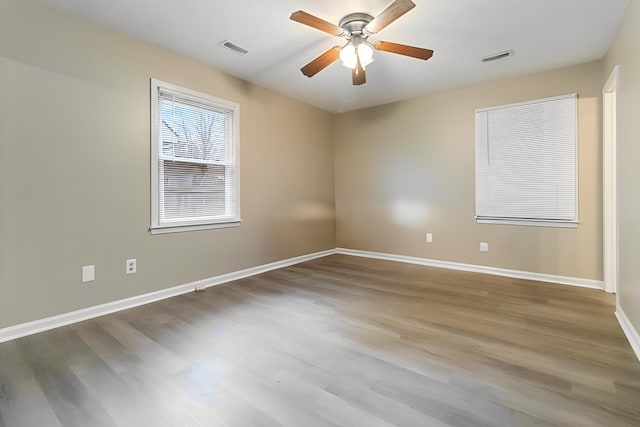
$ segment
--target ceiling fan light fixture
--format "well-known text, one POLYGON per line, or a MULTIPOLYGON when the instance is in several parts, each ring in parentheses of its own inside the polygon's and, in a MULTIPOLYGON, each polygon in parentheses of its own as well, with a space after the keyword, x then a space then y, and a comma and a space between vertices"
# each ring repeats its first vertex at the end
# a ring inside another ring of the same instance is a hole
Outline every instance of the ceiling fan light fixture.
POLYGON ((351 42, 344 46, 340 52, 340 58, 344 66, 351 69, 356 69, 357 57, 358 55, 361 64, 363 68, 373 62, 373 49, 367 42, 361 42, 356 46, 351 42))
POLYGON ((360 61, 363 67, 373 62, 373 48, 367 43, 363 42, 358 45, 357 51, 360 61))
POLYGON ((425 60, 431 58, 433 54, 432 50, 390 42, 376 41, 373 45, 367 40, 370 35, 376 34, 416 6, 412 0, 393 0, 390 5, 375 17, 365 13, 352 13, 345 16, 336 25, 301 10, 292 13, 289 19, 332 35, 345 38, 347 42, 343 47, 335 46, 326 51, 301 68, 301 73, 307 77, 311 77, 340 59, 344 66, 352 70, 352 82, 355 87, 366 83, 365 67, 373 62, 373 49, 425 60))

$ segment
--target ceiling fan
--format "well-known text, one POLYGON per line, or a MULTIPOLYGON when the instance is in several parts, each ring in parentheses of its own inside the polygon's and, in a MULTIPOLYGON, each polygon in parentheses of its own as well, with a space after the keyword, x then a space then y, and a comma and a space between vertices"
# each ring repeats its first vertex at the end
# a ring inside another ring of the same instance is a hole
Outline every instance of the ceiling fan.
POLYGON ((313 76, 340 58, 345 66, 352 69, 352 79, 353 85, 361 85, 366 83, 365 69, 373 60, 373 49, 412 57, 424 60, 429 59, 433 54, 432 50, 384 41, 377 41, 372 44, 368 40, 369 36, 376 34, 416 6, 411 0, 395 0, 375 18, 365 13, 352 13, 347 15, 336 25, 301 10, 292 13, 290 19, 335 36, 344 37, 348 42, 343 46, 334 46, 300 69, 307 78, 313 76))

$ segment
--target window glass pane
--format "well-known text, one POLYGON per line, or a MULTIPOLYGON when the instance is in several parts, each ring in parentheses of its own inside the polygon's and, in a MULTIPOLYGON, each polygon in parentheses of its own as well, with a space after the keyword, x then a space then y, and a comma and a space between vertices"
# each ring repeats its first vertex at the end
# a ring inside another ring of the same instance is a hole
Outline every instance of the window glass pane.
POLYGON ((226 208, 225 203, 225 167, 219 165, 193 164, 176 161, 163 160, 164 192, 164 220, 173 220, 188 217, 208 217, 225 215, 226 208))
POLYGON ((228 132, 226 128, 226 114, 179 103, 169 99, 162 99, 161 104, 161 128, 162 152, 163 156, 207 161, 224 162, 226 158, 226 136, 228 132))

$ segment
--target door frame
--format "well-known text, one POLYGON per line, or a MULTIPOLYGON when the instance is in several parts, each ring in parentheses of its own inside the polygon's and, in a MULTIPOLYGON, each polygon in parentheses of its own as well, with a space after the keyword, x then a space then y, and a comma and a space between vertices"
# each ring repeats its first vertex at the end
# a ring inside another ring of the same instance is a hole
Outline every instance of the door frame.
POLYGON ((618 144, 619 140, 618 129, 619 95, 618 91, 619 81, 619 67, 616 64, 603 88, 603 215, 603 263, 604 291, 612 293, 618 293, 619 271, 619 261, 618 257, 619 251, 618 200, 618 144))

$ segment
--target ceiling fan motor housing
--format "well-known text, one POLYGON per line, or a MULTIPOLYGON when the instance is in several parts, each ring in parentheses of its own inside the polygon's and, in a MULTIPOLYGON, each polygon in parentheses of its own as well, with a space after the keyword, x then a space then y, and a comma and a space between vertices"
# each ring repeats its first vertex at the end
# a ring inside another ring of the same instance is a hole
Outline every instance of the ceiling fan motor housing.
POLYGON ((343 29, 348 33, 347 37, 350 37, 352 35, 364 35, 363 32, 364 27, 371 21, 374 20, 372 16, 365 13, 353 13, 343 17, 339 23, 339 27, 343 29))

